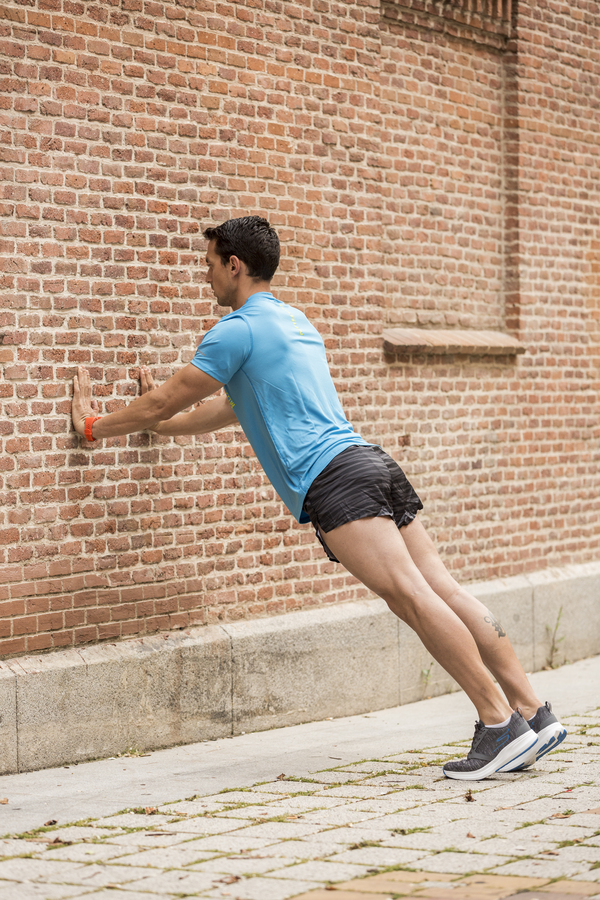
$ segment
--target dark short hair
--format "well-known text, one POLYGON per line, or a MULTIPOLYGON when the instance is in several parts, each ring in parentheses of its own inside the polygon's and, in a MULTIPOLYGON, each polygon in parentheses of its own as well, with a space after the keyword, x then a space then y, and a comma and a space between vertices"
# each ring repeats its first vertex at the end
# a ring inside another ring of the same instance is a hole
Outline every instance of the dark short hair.
POLYGON ((236 256, 247 265, 250 277, 270 281, 279 265, 280 255, 280 242, 277 234, 266 219, 258 216, 247 216, 228 220, 218 226, 206 228, 203 233, 205 238, 216 241, 215 250, 225 265, 232 256, 236 256))

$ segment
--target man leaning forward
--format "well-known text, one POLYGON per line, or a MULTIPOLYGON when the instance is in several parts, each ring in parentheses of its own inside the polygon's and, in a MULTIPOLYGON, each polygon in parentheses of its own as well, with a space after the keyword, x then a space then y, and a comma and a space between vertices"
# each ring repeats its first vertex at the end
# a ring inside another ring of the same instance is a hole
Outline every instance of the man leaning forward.
POLYGON ((158 388, 146 366, 140 370, 142 396, 117 412, 100 417, 87 370, 81 366, 74 380, 73 421, 77 433, 92 441, 149 429, 162 435, 201 434, 240 424, 273 486, 298 522, 311 522, 327 556, 342 565, 388 604, 389 608, 416 632, 430 654, 456 681, 472 701, 479 715, 469 756, 445 764, 444 774, 451 779, 477 780, 529 766, 563 740, 567 732, 553 714, 549 703, 542 704, 532 689, 504 631, 486 607, 455 581, 444 565, 417 515, 423 505, 394 459, 356 433, 344 415, 329 372, 323 341, 303 313, 274 297, 269 286, 279 263, 280 249, 278 235, 265 219, 249 215, 206 229, 208 280, 219 304, 232 310, 206 333, 192 361, 158 388), (186 413, 180 412, 215 394, 219 395, 186 413))

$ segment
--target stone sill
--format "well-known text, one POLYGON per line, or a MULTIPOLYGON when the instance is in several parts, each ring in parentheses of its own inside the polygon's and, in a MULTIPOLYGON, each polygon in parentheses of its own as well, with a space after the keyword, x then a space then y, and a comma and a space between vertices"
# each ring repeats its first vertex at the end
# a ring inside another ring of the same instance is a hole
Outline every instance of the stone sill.
POLYGON ((401 356, 413 354, 457 354, 482 356, 487 355, 517 355, 525 352, 525 347, 515 338, 505 333, 492 331, 460 330, 445 330, 417 328, 390 328, 383 332, 384 351, 401 356))

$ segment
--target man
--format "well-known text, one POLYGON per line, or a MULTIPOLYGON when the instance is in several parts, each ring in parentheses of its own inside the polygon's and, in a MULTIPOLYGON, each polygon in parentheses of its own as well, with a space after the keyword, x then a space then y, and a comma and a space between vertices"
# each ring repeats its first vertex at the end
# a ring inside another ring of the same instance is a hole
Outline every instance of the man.
POLYGON ((232 309, 205 335, 192 361, 157 389, 147 368, 141 370, 142 396, 123 409, 103 417, 97 417, 88 372, 82 367, 74 381, 73 420, 77 432, 91 441, 148 429, 166 435, 207 433, 239 423, 278 494, 301 523, 311 520, 328 557, 339 562, 389 604, 390 609, 415 630, 430 653, 467 693, 477 710, 479 718, 468 758, 448 763, 443 770, 450 779, 479 780, 499 771, 511 771, 528 766, 562 741, 567 733, 546 705, 537 699, 503 629, 486 608, 453 580, 416 515, 422 504, 400 468, 389 456, 357 435, 343 413, 330 376, 322 340, 302 312, 274 298, 269 284, 279 264, 279 237, 264 218, 252 216, 230 220, 203 233, 208 240, 207 279, 220 305, 232 309), (225 392, 185 414, 177 414, 225 387, 225 392), (502 692, 489 674, 495 675, 502 692))

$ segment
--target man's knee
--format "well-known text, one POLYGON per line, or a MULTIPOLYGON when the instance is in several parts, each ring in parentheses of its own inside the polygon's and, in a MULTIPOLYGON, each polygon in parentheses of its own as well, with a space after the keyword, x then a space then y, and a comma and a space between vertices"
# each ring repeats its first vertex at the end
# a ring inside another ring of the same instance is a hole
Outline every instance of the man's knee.
POLYGON ((446 602, 450 605, 452 600, 456 598, 461 592, 461 587, 449 572, 443 567, 441 571, 437 566, 431 573, 423 572, 425 579, 434 592, 446 602))
POLYGON ((422 585, 404 582, 399 582, 391 586, 380 594, 385 601, 392 612, 412 627, 414 627, 412 623, 418 620, 420 609, 425 598, 425 592, 422 585))

